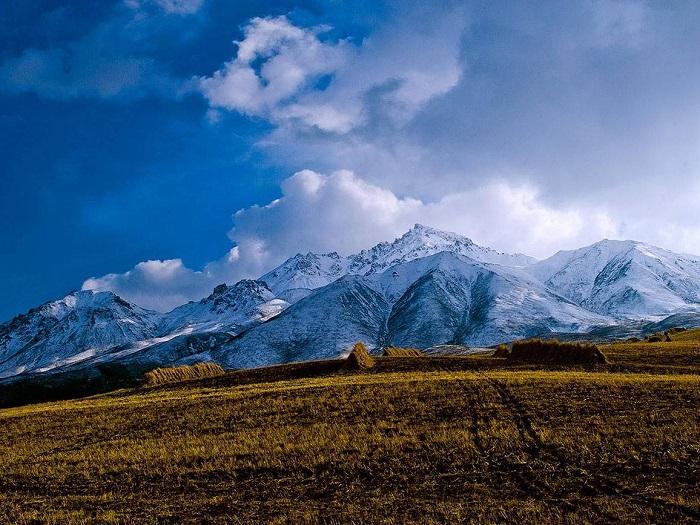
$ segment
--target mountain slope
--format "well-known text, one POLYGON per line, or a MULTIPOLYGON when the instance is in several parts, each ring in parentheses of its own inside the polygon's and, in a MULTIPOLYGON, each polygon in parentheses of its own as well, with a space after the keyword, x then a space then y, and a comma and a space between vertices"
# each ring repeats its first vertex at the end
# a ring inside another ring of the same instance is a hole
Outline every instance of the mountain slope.
POLYGON ((216 361, 232 368, 254 367, 288 362, 338 357, 357 341, 364 341, 372 348, 380 345, 389 306, 382 296, 369 285, 364 278, 357 276, 346 276, 331 284, 318 290, 290 307, 280 315, 248 331, 230 343, 225 344, 211 355, 216 361))
POLYGON ((314 289, 324 286, 341 277, 347 273, 348 260, 333 252, 328 254, 318 254, 309 253, 305 255, 299 254, 287 260, 283 264, 262 276, 260 280, 266 283, 268 287, 278 295, 285 291, 301 289, 314 289))
POLYGON ((529 266, 528 271, 551 289, 588 309, 606 315, 637 317, 661 316, 700 307, 700 258, 678 254, 646 244, 633 241, 615 241, 605 240, 577 250, 559 252, 550 258, 529 266))
POLYGON ((347 276, 317 290, 276 317, 249 330, 213 354, 215 360, 234 367, 258 366, 297 360, 337 357, 356 341, 364 341, 371 347, 387 344, 425 347, 451 342, 473 345, 490 345, 509 339, 560 330, 572 332, 608 322, 606 318, 587 311, 547 290, 521 270, 483 263, 447 252, 395 265, 382 272, 365 276, 347 276))
POLYGON ((188 303, 175 309, 166 316, 159 331, 164 335, 176 331, 205 332, 218 331, 237 334, 253 325, 277 315, 288 306, 287 302, 277 298, 263 281, 243 280, 231 286, 223 284, 216 287, 211 295, 201 301, 188 303))
POLYGON ((383 242, 368 250, 364 250, 356 255, 350 256, 349 272, 364 275, 381 272, 397 264, 406 262, 444 252, 460 255, 481 262, 499 264, 504 266, 521 267, 534 263, 536 259, 520 254, 509 254, 498 252, 490 248, 479 246, 470 239, 460 235, 416 224, 412 229, 391 243, 383 242))
POLYGON ((345 275, 366 275, 383 272, 392 266, 444 252, 465 256, 478 261, 516 267, 523 267, 534 263, 536 259, 520 254, 505 254, 476 244, 466 237, 417 224, 413 228, 400 237, 391 242, 382 242, 371 248, 343 258, 335 252, 319 255, 311 253, 304 255, 298 254, 259 278, 266 283, 278 296, 289 293, 291 298, 306 295, 299 291, 316 289, 326 285, 345 275))
POLYGON ((544 334, 556 331, 580 331, 594 325, 608 323, 606 318, 581 308, 570 301, 548 290, 522 270, 478 262, 468 258, 445 252, 396 266, 374 277, 374 282, 393 306, 388 322, 387 341, 393 345, 426 347, 446 343, 455 343, 480 346, 494 344, 516 338, 544 334))
POLYGON ((6 377, 32 371, 43 371, 98 355, 108 349, 117 345, 134 342, 155 337, 161 315, 129 303, 110 292, 79 291, 70 294, 60 300, 50 302, 19 316, 0 326, 0 377, 6 377))

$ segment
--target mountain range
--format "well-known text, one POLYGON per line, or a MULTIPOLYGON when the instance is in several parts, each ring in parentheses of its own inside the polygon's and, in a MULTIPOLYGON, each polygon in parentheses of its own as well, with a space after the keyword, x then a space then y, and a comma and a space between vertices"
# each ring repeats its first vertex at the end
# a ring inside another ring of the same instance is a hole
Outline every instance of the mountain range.
POLYGON ((585 248, 560 252, 542 262, 522 254, 506 254, 476 244, 468 238, 417 224, 401 237, 353 255, 300 253, 259 278, 216 287, 210 296, 163 313, 146 310, 109 292, 78 291, 33 309, 0 325, 0 379, 7 381, 29 376, 48 375, 74 370, 95 371, 107 365, 141 369, 199 361, 214 361, 231 368, 255 367, 285 362, 338 357, 359 339, 372 348, 393 345, 427 348, 447 343, 482 347, 519 338, 558 334, 631 333, 669 318, 682 325, 700 325, 700 257, 678 254, 640 242, 604 240, 585 248))

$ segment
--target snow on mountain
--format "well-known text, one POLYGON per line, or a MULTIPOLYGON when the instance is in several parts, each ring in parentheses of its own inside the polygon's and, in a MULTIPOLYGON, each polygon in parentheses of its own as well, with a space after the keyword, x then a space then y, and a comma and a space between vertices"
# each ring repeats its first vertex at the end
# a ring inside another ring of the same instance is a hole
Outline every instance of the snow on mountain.
POLYGON ((260 280, 266 283, 269 288, 277 294, 292 290, 307 290, 319 288, 341 277, 347 273, 348 261, 333 251, 332 253, 319 255, 311 253, 305 255, 299 254, 289 259, 278 267, 262 276, 260 280))
POLYGON ((372 348, 387 344, 426 347, 447 343, 482 346, 530 336, 564 333, 572 337, 595 326, 596 333, 617 333, 615 326, 629 326, 637 330, 647 321, 668 317, 670 323, 680 319, 691 325, 700 313, 700 258, 678 254, 635 241, 603 241, 578 250, 561 252, 539 263, 528 256, 503 254, 477 245, 465 237, 417 225, 399 238, 345 258, 335 253, 297 255, 257 280, 243 280, 231 286, 219 285, 209 297, 179 307, 167 314, 158 314, 129 303, 109 292, 80 291, 43 305, 0 325, 0 379, 23 374, 95 369, 111 365, 137 369, 211 359, 234 368, 341 356, 356 341, 362 340, 372 348))
POLYGON ((608 323, 605 317, 587 311, 568 300, 549 291, 526 273, 518 269, 483 263, 447 251, 396 265, 382 272, 361 276, 347 276, 317 290, 270 321, 253 328, 215 353, 215 359, 233 367, 259 366, 298 360, 340 357, 354 342, 363 341, 371 348, 384 344, 426 347, 444 343, 457 343, 473 345, 490 345, 515 337, 524 337, 557 331, 577 332, 594 325, 608 323))
POLYGON ((603 240, 590 246, 571 251, 561 251, 550 258, 527 267, 529 272, 553 290, 592 311, 607 315, 633 317, 644 317, 663 316, 671 313, 700 308, 700 258, 687 255, 681 255, 640 242, 603 240))
POLYGON ((193 302, 180 306, 165 316, 159 332, 166 334, 176 331, 205 332, 220 331, 236 334, 255 324, 265 321, 281 312, 289 305, 286 301, 276 298, 265 282, 252 280, 243 280, 231 286, 223 284, 216 287, 211 295, 198 302, 193 302))
POLYGON ((336 357, 346 352, 351 345, 361 339, 370 347, 380 346, 385 320, 389 311, 389 306, 382 296, 370 286, 364 278, 359 276, 345 276, 331 284, 318 290, 290 307, 277 317, 250 330, 219 349, 213 355, 214 359, 225 366, 236 368, 255 367, 288 362, 336 357))
POLYGON ((345 275, 365 275, 382 272, 388 268, 400 263, 406 262, 443 252, 448 252, 469 257, 481 262, 486 262, 515 267, 523 267, 534 263, 536 259, 520 254, 506 254, 476 244, 466 237, 417 224, 413 228, 400 237, 391 242, 382 242, 371 248, 343 258, 335 252, 318 255, 310 253, 304 255, 298 254, 260 278, 278 295, 293 292, 299 296, 303 290, 312 290, 326 285, 345 275))
POLYGON ((110 292, 81 291, 72 293, 60 300, 47 303, 0 326, 0 378, 27 373, 38 373, 112 362, 146 362, 163 365, 173 363, 173 356, 185 357, 193 353, 200 353, 205 345, 215 341, 220 343, 234 335, 279 314, 290 304, 276 297, 263 282, 244 280, 232 286, 220 285, 205 299, 178 307, 168 314, 158 314, 129 303, 110 292), (205 333, 215 334, 210 338, 194 336, 205 333))
POLYGON ((0 326, 0 378, 31 371, 46 371, 65 364, 77 362, 99 354, 114 346, 146 339, 155 336, 161 315, 129 303, 110 292, 77 291, 59 300, 46 303, 0 326))
POLYGON ((534 263, 535 259, 522 254, 510 254, 502 253, 486 247, 481 247, 468 238, 463 236, 416 224, 411 230, 392 242, 383 242, 368 250, 363 250, 358 254, 349 257, 349 273, 364 275, 381 272, 397 264, 410 261, 443 252, 447 252, 468 257, 477 261, 497 264, 514 267, 522 267, 534 263))
POLYGON ((547 289, 522 270, 499 265, 482 263, 451 253, 445 252, 397 266, 375 277, 377 283, 393 306, 387 325, 387 341, 393 345, 426 347, 446 343, 474 345, 490 345, 516 338, 527 337, 559 331, 577 332, 608 321, 605 317, 589 312, 547 289))

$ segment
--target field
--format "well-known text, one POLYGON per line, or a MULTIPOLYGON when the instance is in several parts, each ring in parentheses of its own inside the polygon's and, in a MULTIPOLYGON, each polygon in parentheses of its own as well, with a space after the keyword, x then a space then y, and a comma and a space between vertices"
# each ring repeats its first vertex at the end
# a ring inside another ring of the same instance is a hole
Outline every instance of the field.
POLYGON ((617 343, 602 347, 611 364, 564 369, 514 365, 490 357, 380 357, 370 370, 350 371, 333 362, 285 366, 150 388, 125 390, 90 398, 0 410, 0 523, 49 523, 242 523, 332 524, 337 523, 700 523, 700 332, 678 334, 671 343, 617 343))

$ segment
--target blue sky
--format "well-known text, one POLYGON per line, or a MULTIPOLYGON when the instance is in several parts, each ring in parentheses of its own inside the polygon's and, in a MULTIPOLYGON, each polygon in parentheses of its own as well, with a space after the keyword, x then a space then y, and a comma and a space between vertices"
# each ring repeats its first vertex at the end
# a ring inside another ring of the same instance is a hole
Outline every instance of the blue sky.
POLYGON ((459 232, 495 248, 542 256, 609 237, 639 239, 679 251, 700 253, 700 66, 696 58, 700 31, 700 7, 694 1, 668 3, 642 0, 577 0, 570 3, 458 1, 420 2, 231 2, 220 0, 131 0, 58 2, 25 0, 0 5, 0 275, 0 320, 81 287, 112 290, 142 305, 163 310, 202 296, 216 284, 256 276, 295 253, 309 250, 351 252, 397 235, 416 221, 459 232))
MULTIPOLYGON (((279 179, 287 174, 252 149, 253 143, 269 129, 269 124, 232 113, 221 126, 211 126, 206 119, 207 102, 196 94, 175 98, 143 93, 125 93, 110 97, 75 94, 48 96, 40 91, 51 89, 51 79, 38 79, 36 87, 18 93, 5 87, 0 93, 0 144, 3 160, 0 205, 0 319, 80 287, 85 277, 126 270, 139 260, 180 258, 197 268, 228 250, 232 211, 257 202, 266 202, 279 195, 279 179)), ((205 5, 194 15, 168 14, 151 5, 148 40, 142 44, 147 56, 159 62, 173 75, 186 78, 216 70, 233 52, 232 41, 241 35, 239 27, 255 15, 298 13, 299 19, 314 19, 320 7, 280 1, 272 8, 269 2, 222 2, 205 5)), ((26 1, 4 3, 0 8, 0 44, 6 61, 28 49, 61 49, 90 33, 97 25, 133 19, 134 13, 115 2, 52 2, 26 1)), ((134 53, 132 45, 120 44, 127 48, 111 50, 104 59, 134 53)), ((75 77, 76 86, 86 80, 75 77)))

